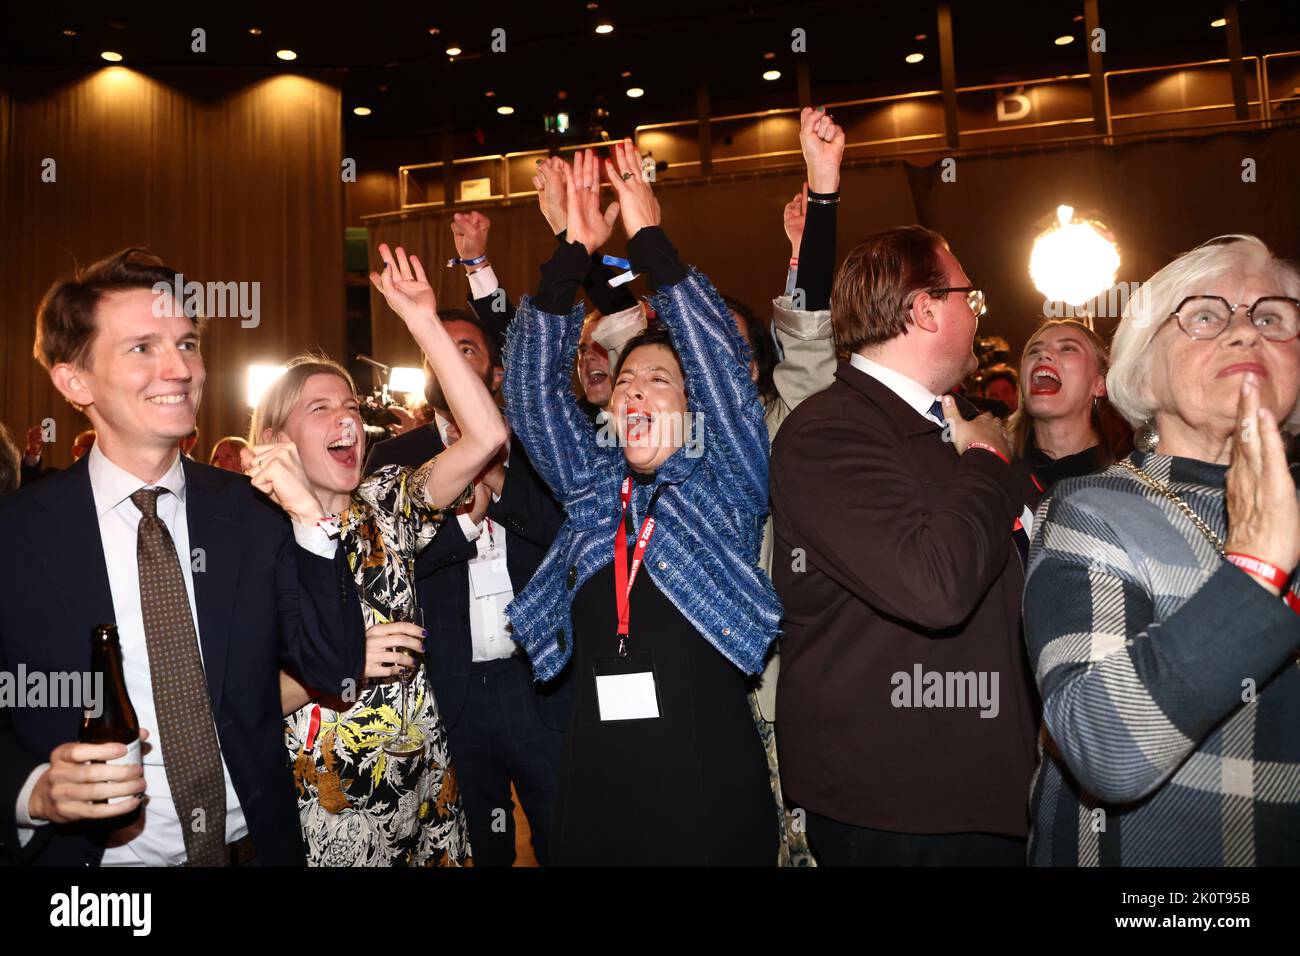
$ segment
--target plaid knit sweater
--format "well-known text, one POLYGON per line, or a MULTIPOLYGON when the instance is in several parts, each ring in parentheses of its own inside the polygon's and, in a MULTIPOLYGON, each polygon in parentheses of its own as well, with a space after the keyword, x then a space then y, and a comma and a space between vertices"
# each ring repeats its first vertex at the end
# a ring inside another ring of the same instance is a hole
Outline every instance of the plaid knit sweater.
MULTIPOLYGON (((1038 507, 1023 603, 1027 644, 1044 705, 1045 738, 1031 796, 1030 865, 1295 865, 1300 862, 1300 671, 1292 653, 1300 642, 1300 619, 1237 567, 1225 562, 1181 509, 1117 464, 1098 474, 1064 481, 1038 507)), ((1227 532, 1224 467, 1186 459, 1136 453, 1129 459, 1178 495, 1222 538, 1227 532)))
MULTIPOLYGON (((680 281, 662 289, 652 302, 680 357, 695 427, 685 431, 689 443, 666 460, 649 483, 634 483, 629 510, 632 527, 639 528, 651 496, 662 487, 655 509, 656 529, 642 569, 709 643, 745 673, 758 673, 781 620, 781 604, 767 576, 757 566, 761 532, 768 507, 768 438, 762 408, 748 370, 749 350, 727 308, 707 278, 693 270, 680 281)), ((548 680, 560 672, 573 652, 571 601, 584 582, 611 560, 620 518, 619 486, 629 472, 622 448, 598 441, 598 432, 580 409, 570 384, 583 318, 580 305, 564 316, 545 313, 525 296, 507 337, 505 388, 508 420, 536 468, 566 510, 566 521, 537 573, 506 609, 514 638, 529 654, 537 680, 548 680)), ((667 242, 648 227, 629 243, 629 256, 636 246, 667 242)))

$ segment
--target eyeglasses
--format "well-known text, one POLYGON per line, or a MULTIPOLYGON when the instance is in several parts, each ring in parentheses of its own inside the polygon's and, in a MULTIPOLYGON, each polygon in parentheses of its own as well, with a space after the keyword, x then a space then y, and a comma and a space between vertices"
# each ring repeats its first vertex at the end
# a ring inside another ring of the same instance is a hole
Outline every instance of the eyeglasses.
POLYGON ((1228 327, 1235 312, 1245 307, 1248 320, 1265 339, 1276 342, 1290 341, 1300 335, 1300 300, 1278 296, 1262 297, 1247 308, 1244 304, 1231 304, 1221 296, 1195 295, 1184 299, 1172 314, 1185 334, 1196 340, 1210 340, 1216 338, 1228 327))
POLYGON ((932 296, 936 296, 949 293, 964 293, 967 304, 976 318, 982 317, 987 312, 987 304, 985 291, 968 286, 963 287, 935 288, 924 290, 932 296))

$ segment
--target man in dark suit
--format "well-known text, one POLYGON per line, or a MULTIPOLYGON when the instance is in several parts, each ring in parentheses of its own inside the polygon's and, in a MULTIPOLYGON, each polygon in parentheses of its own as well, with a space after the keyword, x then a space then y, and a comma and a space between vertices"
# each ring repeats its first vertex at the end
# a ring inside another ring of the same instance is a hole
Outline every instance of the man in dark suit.
MULTIPOLYGON (((528 818, 536 857, 545 866, 556 775, 569 714, 571 696, 567 674, 547 685, 535 684, 527 658, 512 641, 503 613, 505 605, 531 580, 563 522, 563 513, 517 443, 509 443, 505 458, 485 473, 474 502, 444 526, 416 562, 417 601, 425 610, 427 671, 445 726, 467 816, 476 866, 510 866, 515 858, 512 781, 528 818)), ((418 465, 434 457, 459 436, 437 382, 426 365, 426 399, 435 412, 435 421, 375 446, 367 466, 369 473, 386 464, 418 465)), ((442 322, 491 391, 499 390, 502 370, 497 339, 475 315, 441 309, 442 322)), ((471 304, 477 307, 495 300, 483 295, 471 304)))
POLYGON ((947 394, 976 367, 971 344, 984 303, 941 236, 915 225, 871 236, 848 255, 835 281, 832 322, 841 360, 833 384, 791 413, 775 440, 770 468, 775 540, 773 574, 786 614, 778 703, 780 763, 786 795, 807 813, 809 841, 820 863, 833 865, 1024 864, 1028 828, 1027 795, 1035 760, 1036 711, 1019 624, 1023 569, 1012 538, 1033 520, 1024 507, 1031 480, 997 421, 947 394))
POLYGON ((0 502, 0 537, 25 549, 0 584, 0 670, 54 673, 89 672, 91 628, 115 622, 121 646, 125 686, 140 721, 141 739, 129 745, 76 743, 85 701, 62 700, 0 709, 0 851, 13 860, 44 865, 302 865, 305 853, 283 738, 278 672, 287 666, 315 686, 353 694, 364 661, 364 629, 356 590, 291 447, 260 467, 270 501, 243 477, 183 459, 177 442, 192 429, 206 373, 198 347, 200 327, 166 294, 177 274, 143 250, 125 250, 52 287, 38 312, 36 352, 62 394, 91 418, 98 436, 92 451, 77 463, 0 502))

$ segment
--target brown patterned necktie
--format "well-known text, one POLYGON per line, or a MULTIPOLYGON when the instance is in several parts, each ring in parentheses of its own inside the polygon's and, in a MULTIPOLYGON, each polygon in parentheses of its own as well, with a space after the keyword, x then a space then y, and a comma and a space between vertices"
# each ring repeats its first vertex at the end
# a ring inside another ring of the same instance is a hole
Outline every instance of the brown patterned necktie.
POLYGON ((184 577, 171 535, 157 513, 157 498, 166 488, 142 488, 130 497, 143 514, 138 526, 138 566, 142 612, 160 740, 165 741, 165 773, 183 833, 188 866, 226 866, 230 863, 225 841, 226 807, 224 775, 209 696, 184 577))

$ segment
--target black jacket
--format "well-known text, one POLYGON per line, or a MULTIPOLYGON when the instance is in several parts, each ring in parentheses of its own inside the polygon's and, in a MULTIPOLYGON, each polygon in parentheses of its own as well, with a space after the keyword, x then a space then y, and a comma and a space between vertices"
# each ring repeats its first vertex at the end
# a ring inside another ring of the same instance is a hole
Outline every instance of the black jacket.
MULTIPOLYGON (((303 865, 304 848, 284 736, 278 672, 286 666, 314 687, 338 687, 360 676, 364 661, 364 628, 358 596, 341 552, 330 562, 297 546, 288 517, 241 476, 185 459, 186 509, 190 546, 204 550, 204 571, 193 574, 200 643, 219 743, 261 864, 303 865)), ((23 550, 0 581, 0 670, 88 672, 91 628, 116 620, 86 458, 73 465, 0 500, 0 539, 23 550)), ((39 826, 26 847, 18 847, 15 815, 17 796, 30 774, 60 744, 76 740, 83 714, 74 708, 0 708, 0 852, 16 862, 55 866, 98 865, 108 830, 123 822, 39 826)))

